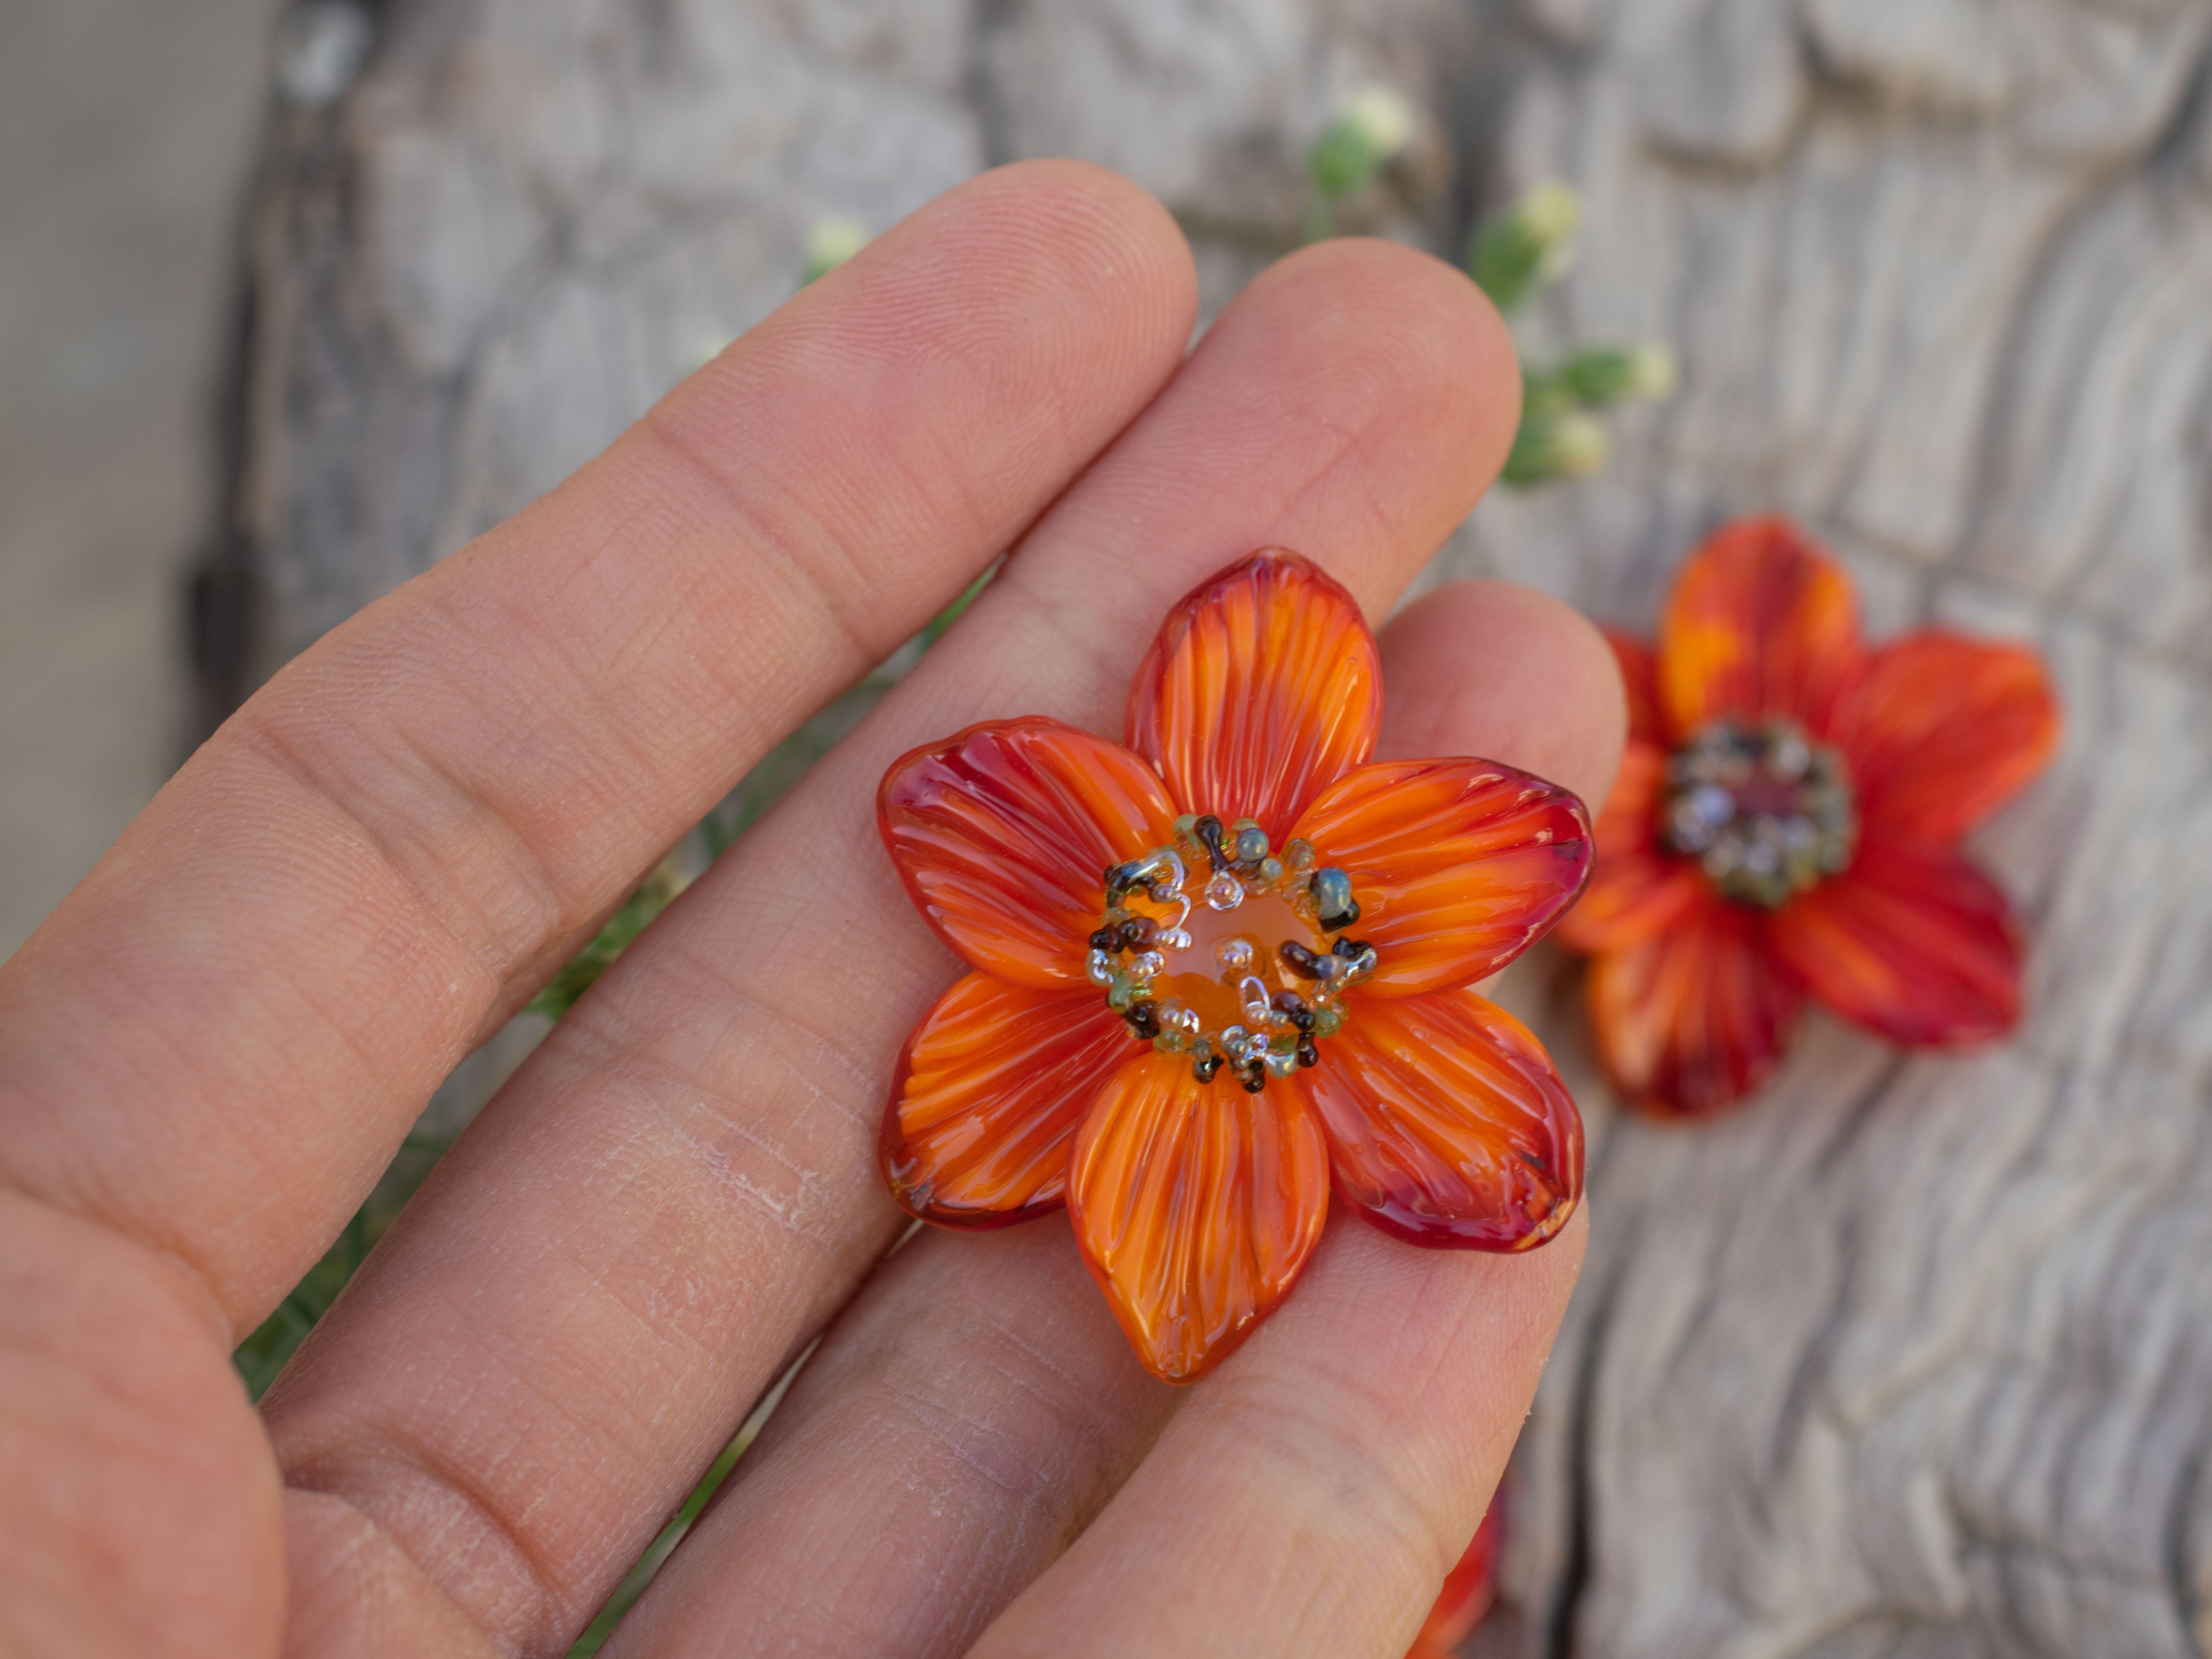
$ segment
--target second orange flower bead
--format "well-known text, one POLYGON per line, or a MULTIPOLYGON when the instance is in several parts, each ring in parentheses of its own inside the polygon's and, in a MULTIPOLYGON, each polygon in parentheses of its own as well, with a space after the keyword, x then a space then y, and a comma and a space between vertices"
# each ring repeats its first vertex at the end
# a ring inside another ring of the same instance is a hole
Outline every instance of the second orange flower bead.
POLYGON ((1926 629, 1872 649, 1862 643, 1850 577, 1784 520, 1759 518, 1723 526, 1684 566, 1663 617, 1656 651, 1622 635, 1612 637, 1628 690, 1632 736, 1598 830, 1600 860, 1589 891, 1559 936, 1592 956, 1589 1006, 1606 1070, 1630 1103, 1665 1115, 1702 1116, 1737 1103, 1775 1063, 1808 996, 1874 1033, 1910 1048, 1983 1042, 2010 1030, 2019 1017, 2023 942, 2006 897, 1956 847, 1961 836, 2041 771, 2057 742, 2058 713, 2039 659, 2028 649, 1926 629))

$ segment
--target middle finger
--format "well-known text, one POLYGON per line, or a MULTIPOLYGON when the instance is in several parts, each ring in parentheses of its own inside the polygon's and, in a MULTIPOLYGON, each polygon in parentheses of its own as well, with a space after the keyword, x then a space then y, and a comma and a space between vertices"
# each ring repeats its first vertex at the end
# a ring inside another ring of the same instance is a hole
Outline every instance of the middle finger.
POLYGON ((1407 250, 1347 241, 1310 250, 1274 268, 1227 310, 1166 392, 1035 530, 1000 580, 857 732, 671 911, 545 1043, 429 1183, 284 1387, 270 1425, 288 1473, 365 1515, 507 1650, 556 1650, 595 1607, 783 1362, 848 1296, 900 1224, 875 1176, 874 1135, 897 1045, 955 969, 910 908, 876 839, 872 796, 884 766, 901 751, 983 717, 1040 713, 1116 735, 1127 677, 1166 606, 1201 577, 1257 545, 1280 542, 1308 553, 1378 612, 1472 502, 1510 438, 1516 379, 1503 329, 1464 277, 1407 250))

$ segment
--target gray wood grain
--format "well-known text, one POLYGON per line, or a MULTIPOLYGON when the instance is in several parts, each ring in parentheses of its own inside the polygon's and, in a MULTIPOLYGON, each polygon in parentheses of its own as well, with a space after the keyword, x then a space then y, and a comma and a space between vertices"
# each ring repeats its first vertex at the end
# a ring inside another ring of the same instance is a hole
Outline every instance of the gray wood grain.
MULTIPOLYGON (((1536 9, 1565 47, 1531 67, 1508 128, 1509 179, 1566 173, 1587 191, 1590 235, 1551 322, 1585 336, 1664 333, 1684 354, 1683 395, 1635 424, 1613 471, 1587 486, 1485 507, 1472 556, 1621 621, 1647 625, 1680 550, 1717 514, 1776 507, 1801 516, 1854 564, 1878 632, 1931 619, 2035 637, 2048 652, 2069 709, 2069 735, 2054 772, 1977 841, 2035 928, 2029 1021, 2014 1044, 1978 1056, 1905 1058, 1820 1018, 1754 1109, 1702 1133, 1608 1121, 1593 1158, 1594 1251, 1522 1457, 1511 1579, 1534 1612, 1539 1651, 1637 1656, 2189 1655, 2212 1650, 2212 1495, 2203 1478, 2212 1423, 2212 1155, 2204 1130, 2212 960, 2212 708, 2207 708, 2207 409, 2212 409, 2212 197, 2207 197, 2203 5, 1723 3, 1536 9), (1692 107, 1674 68, 1686 48, 1709 66, 1692 107)), ((1548 1029, 1575 1044, 1563 994, 1548 1029)))
POLYGON ((1757 508, 1795 513, 1852 564, 1877 635, 1931 618, 2038 640, 2063 688, 2069 734, 2054 771, 1975 842, 2035 929, 2031 1017, 2016 1042, 1980 1055, 1905 1058, 1820 1017, 1757 1106, 1695 1133, 1620 1120, 1589 1073, 1568 963, 1538 960, 1517 987, 1576 1079, 1594 1128, 1592 1256, 1521 1455, 1508 1571, 1534 1654, 1782 1659, 2212 1653, 2212 533, 2205 466, 2212 408, 2212 0, 393 0, 359 80, 278 118, 255 213, 241 525, 261 587, 260 659, 269 664, 521 505, 601 446, 692 362, 791 291, 812 221, 846 213, 878 228, 990 159, 1076 153, 1119 167, 1161 195, 1194 234, 1211 307, 1296 238, 1301 153, 1346 89, 1381 78, 1430 112, 1414 154, 1352 222, 1449 250, 1474 203, 1553 175, 1584 190, 1589 225, 1576 272, 1524 328, 1527 343, 1666 337, 1682 355, 1682 395, 1621 421, 1616 465, 1592 483, 1485 503, 1435 568, 1530 580, 1614 621, 1648 625, 1675 560, 1719 516, 1757 508))

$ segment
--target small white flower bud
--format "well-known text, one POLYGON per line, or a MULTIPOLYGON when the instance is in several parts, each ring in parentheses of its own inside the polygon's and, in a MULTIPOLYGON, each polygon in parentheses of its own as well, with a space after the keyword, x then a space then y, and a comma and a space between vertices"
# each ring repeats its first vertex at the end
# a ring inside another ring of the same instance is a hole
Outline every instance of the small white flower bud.
POLYGON ((809 232, 806 246, 806 263, 801 285, 814 281, 854 258, 872 238, 864 224, 848 217, 826 217, 817 222, 809 232))
POLYGON ((1418 124, 1415 112, 1407 100, 1394 89, 1380 84, 1370 84, 1358 88, 1344 102, 1337 118, 1340 124, 1356 135, 1380 166, 1403 150, 1411 141, 1418 124))
POLYGON ((1357 89, 1340 106, 1334 118, 1314 143, 1307 161, 1313 186, 1323 202, 1334 202, 1363 189, 1410 143, 1419 123, 1415 109, 1401 94, 1382 85, 1368 85, 1357 89))

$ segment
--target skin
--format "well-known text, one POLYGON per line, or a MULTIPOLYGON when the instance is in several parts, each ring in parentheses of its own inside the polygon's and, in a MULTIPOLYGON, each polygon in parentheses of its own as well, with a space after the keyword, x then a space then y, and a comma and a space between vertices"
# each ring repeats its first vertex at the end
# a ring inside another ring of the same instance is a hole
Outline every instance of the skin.
MULTIPOLYGON (((874 1134, 897 1044, 955 968, 911 910, 875 836, 872 789, 898 752, 982 718, 1036 712, 1117 735, 1128 676, 1164 609, 1200 578, 1260 544, 1291 545, 1325 565, 1378 617, 1497 471, 1516 421, 1518 380, 1503 325, 1463 276, 1407 249, 1348 240, 1306 250, 1267 272, 1186 356, 1196 295, 1188 248, 1157 204, 1097 169, 1043 162, 986 174, 923 210, 729 349, 557 491, 348 623, 285 670, 198 753, 0 976, 0 1658, 561 1654, 787 1361, 818 1334, 823 1346, 734 1482, 615 1638, 614 1654, 1400 1655, 1482 1511, 1528 1402, 1580 1260, 1583 1224, 1517 1258, 1413 1249, 1340 1214, 1290 1303, 1201 1384, 1176 1391, 1140 1372, 1055 1218, 996 1236, 923 1235, 884 1261, 902 1225, 873 1169, 874 1134), (255 1413, 227 1359, 356 1208, 441 1077, 589 936, 654 859, 790 729, 1013 549, 1005 574, 860 728, 639 941, 484 1112, 255 1413)), ((1489 754, 1601 799, 1621 744, 1620 688, 1602 641, 1571 612, 1528 591, 1473 583, 1432 593, 1385 629, 1386 753, 1489 754)))

